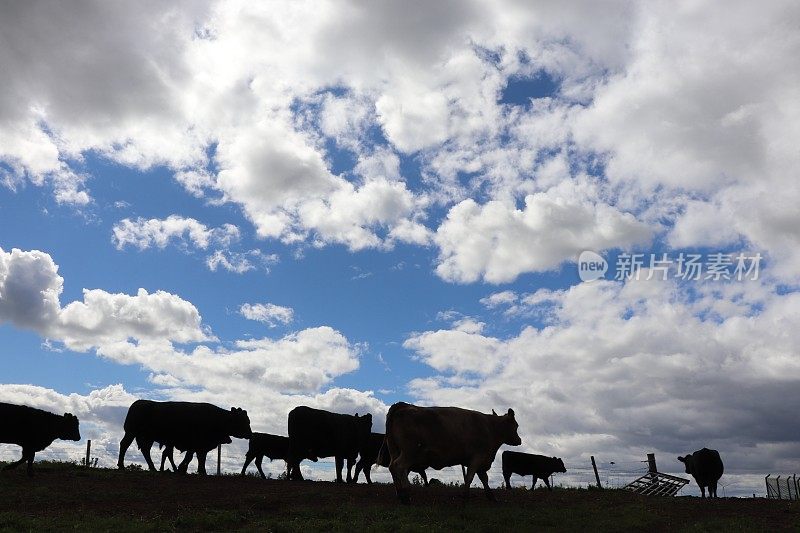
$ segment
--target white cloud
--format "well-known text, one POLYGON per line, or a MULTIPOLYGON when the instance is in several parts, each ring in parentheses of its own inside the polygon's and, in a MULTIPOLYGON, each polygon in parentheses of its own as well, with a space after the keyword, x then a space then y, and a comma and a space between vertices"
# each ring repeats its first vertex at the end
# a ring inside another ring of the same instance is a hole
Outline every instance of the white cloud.
POLYGON ((246 252, 238 252, 226 250, 217 250, 212 254, 206 258, 206 265, 212 271, 216 271, 220 267, 229 272, 237 274, 242 274, 260 268, 269 273, 269 267, 279 261, 278 254, 265 254, 259 250, 254 249, 246 252))
POLYGON ((249 320, 259 321, 271 327, 274 327, 280 324, 288 324, 292 322, 294 313, 292 308, 269 303, 263 304, 254 304, 246 303, 241 305, 239 310, 240 314, 249 320))
POLYGON ((71 349, 83 351, 93 346, 132 339, 143 341, 154 339, 166 339, 178 342, 197 342, 214 339, 202 326, 200 314, 192 304, 175 295, 161 291, 150 294, 141 288, 136 296, 109 293, 100 289, 84 290, 84 301, 74 301, 62 308, 59 299, 63 289, 63 278, 58 275, 58 268, 48 254, 38 251, 23 251, 16 249, 6 253, 0 248, 0 320, 12 323, 18 327, 34 330, 44 336, 63 341, 71 349))
POLYGON ((165 219, 146 219, 139 217, 133 220, 126 218, 115 224, 113 228, 113 241, 117 248, 121 250, 129 245, 134 246, 141 250, 151 247, 165 248, 170 242, 176 241, 185 245, 189 243, 198 248, 205 250, 211 245, 226 247, 240 239, 240 231, 234 224, 225 224, 218 228, 210 228, 192 218, 187 218, 177 215, 171 215, 165 219))
POLYGON ((439 263, 436 269, 437 274, 445 280, 460 282, 472 282, 482 279, 491 283, 510 282, 523 273, 554 269, 564 261, 576 258, 582 250, 591 249, 599 250, 618 247, 623 248, 649 240, 652 231, 630 214, 622 212, 606 204, 590 200, 586 193, 570 185, 565 188, 555 188, 525 197, 525 207, 521 210, 504 202, 491 201, 482 206, 470 199, 463 201, 451 209, 446 219, 437 230, 435 240, 440 249, 439 263))

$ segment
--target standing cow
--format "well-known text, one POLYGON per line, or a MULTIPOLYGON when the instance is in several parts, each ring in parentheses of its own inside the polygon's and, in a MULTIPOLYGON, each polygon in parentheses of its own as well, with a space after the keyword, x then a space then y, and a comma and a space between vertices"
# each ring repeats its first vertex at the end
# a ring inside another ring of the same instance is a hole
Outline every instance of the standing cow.
POLYGON ((387 437, 387 447, 391 458, 390 469, 398 496, 403 504, 410 501, 410 486, 407 475, 411 469, 416 471, 430 467, 439 470, 447 466, 466 465, 465 496, 476 473, 484 486, 487 499, 495 499, 488 484, 488 472, 500 446, 504 444, 516 446, 521 444, 513 409, 500 417, 494 412, 490 415, 471 410, 453 407, 420 407, 401 402, 391 405, 386 419, 387 437))
POLYGON ((502 453, 502 470, 507 490, 511 488, 510 478, 511 474, 515 474, 523 476, 532 475, 533 477, 531 488, 533 490, 538 479, 542 479, 549 490, 552 490, 549 480, 550 476, 556 472, 565 473, 566 469, 562 459, 555 457, 550 457, 507 450, 502 453))
POLYGON ((289 451, 288 472, 288 479, 303 479, 299 466, 301 461, 306 458, 316 462, 320 457, 335 457, 336 467, 336 482, 342 482, 342 469, 347 460, 347 482, 351 481, 351 470, 360 450, 364 448, 370 436, 372 424, 372 414, 367 414, 362 416, 341 414, 315 409, 305 406, 300 406, 293 409, 288 416, 289 451))
POLYGON ((27 461, 27 472, 29 476, 33 476, 33 464, 35 453, 44 450, 56 439, 77 441, 81 440, 78 418, 69 413, 58 415, 42 410, 26 406, 4 403, 0 403, 0 443, 16 444, 22 447, 22 458, 18 461, 7 465, 4 469, 12 469, 27 461))
POLYGON ((277 459, 281 459, 287 462, 287 478, 289 473, 288 466, 289 438, 287 437, 263 433, 253 433, 250 438, 248 450, 246 454, 245 462, 242 468, 241 475, 245 475, 248 465, 255 459, 256 468, 263 479, 267 479, 262 469, 262 461, 265 456, 272 460, 277 459))
POLYGON ((249 418, 246 411, 235 407, 228 411, 207 403, 175 402, 157 402, 146 400, 137 400, 130 407, 124 423, 125 434, 120 444, 118 467, 124 470, 124 458, 129 445, 135 440, 151 471, 156 471, 150 455, 150 451, 154 442, 163 443, 188 452, 177 470, 185 472, 191 457, 190 452, 198 454, 198 474, 205 475, 205 461, 207 453, 230 436, 238 438, 248 438, 251 434, 249 418))
POLYGON ((724 466, 718 451, 704 448, 684 457, 678 457, 678 460, 685 464, 685 472, 693 476, 701 491, 702 497, 705 498, 705 489, 708 487, 710 498, 717 498, 717 484, 724 472, 724 466))

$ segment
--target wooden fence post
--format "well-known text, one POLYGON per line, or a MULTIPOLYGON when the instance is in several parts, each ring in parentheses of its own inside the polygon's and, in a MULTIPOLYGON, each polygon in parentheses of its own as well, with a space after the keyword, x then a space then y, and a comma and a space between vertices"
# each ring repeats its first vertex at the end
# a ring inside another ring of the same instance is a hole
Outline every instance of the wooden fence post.
POLYGON ((217 475, 220 476, 221 474, 221 450, 222 444, 218 444, 217 463, 217 475))
POLYGON ((91 465, 90 463, 91 445, 91 440, 87 440, 87 444, 85 460, 85 465, 88 469, 91 465))
POLYGON ((591 456, 591 461, 595 476, 598 488, 602 490, 602 487, 599 476, 594 456, 591 456))

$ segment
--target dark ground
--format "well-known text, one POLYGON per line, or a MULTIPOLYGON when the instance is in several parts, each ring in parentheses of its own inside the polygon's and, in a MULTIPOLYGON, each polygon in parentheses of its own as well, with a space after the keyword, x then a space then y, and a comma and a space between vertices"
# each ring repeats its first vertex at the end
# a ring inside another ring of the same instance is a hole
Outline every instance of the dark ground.
POLYGON ((448 487, 415 488, 411 506, 398 505, 392 485, 341 485, 325 482, 290 482, 238 476, 200 477, 83 468, 70 465, 39 464, 33 479, 26 477, 24 469, 0 473, 0 531, 41 530, 118 531, 208 530, 335 531, 369 530, 392 531, 455 531, 588 530, 707 531, 800 530, 800 503, 759 499, 721 499, 712 501, 689 497, 675 498, 641 497, 621 490, 535 490, 496 490, 498 503, 487 502, 480 490, 474 488, 465 504, 460 488, 448 487))

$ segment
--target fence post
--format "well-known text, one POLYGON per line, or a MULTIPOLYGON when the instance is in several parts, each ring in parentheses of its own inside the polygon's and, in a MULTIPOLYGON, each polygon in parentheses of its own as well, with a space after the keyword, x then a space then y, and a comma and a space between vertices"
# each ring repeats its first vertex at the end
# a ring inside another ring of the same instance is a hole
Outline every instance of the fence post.
POLYGON ((599 476, 594 456, 591 456, 591 461, 595 476, 598 488, 602 490, 602 487, 599 476))
POLYGON ((85 460, 85 465, 88 469, 91 465, 90 463, 91 445, 91 440, 87 440, 87 444, 85 460))
POLYGON ((217 475, 220 476, 221 474, 221 448, 222 444, 218 444, 217 457, 217 475))
POLYGON ((777 499, 781 499, 780 480, 781 475, 778 475, 776 479, 777 495, 777 499))
POLYGON ((656 473, 658 472, 654 453, 648 453, 647 456, 648 465, 648 469, 649 473, 656 473))

